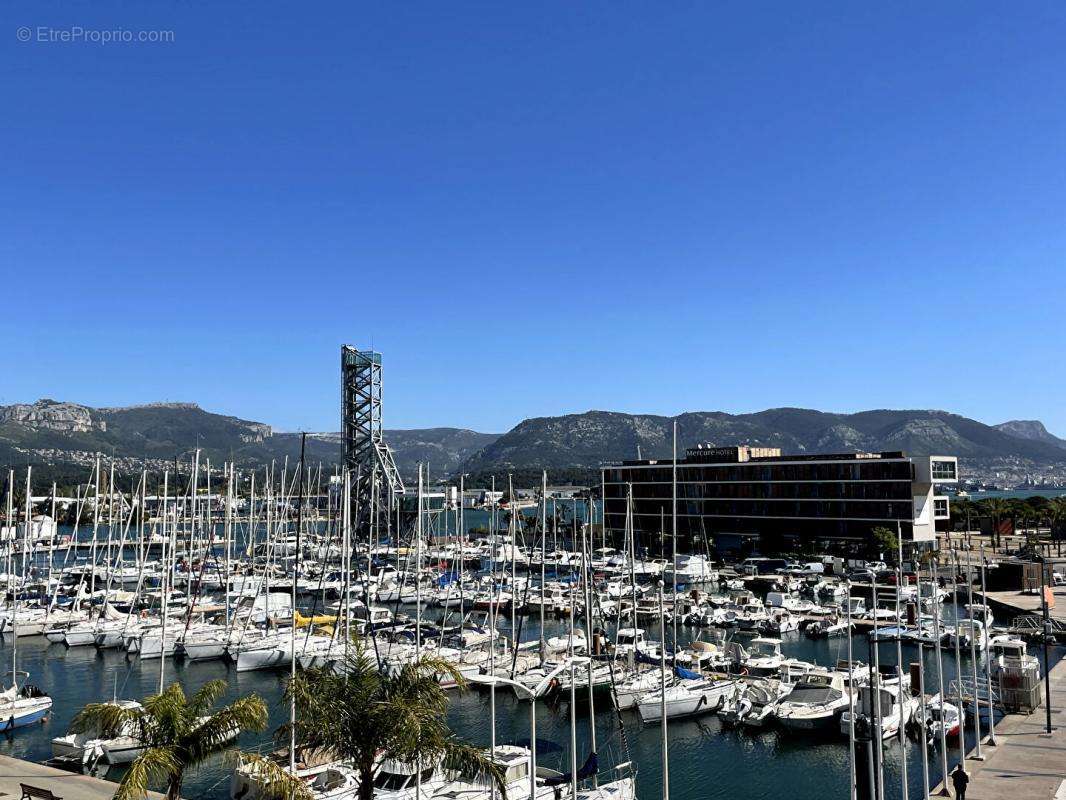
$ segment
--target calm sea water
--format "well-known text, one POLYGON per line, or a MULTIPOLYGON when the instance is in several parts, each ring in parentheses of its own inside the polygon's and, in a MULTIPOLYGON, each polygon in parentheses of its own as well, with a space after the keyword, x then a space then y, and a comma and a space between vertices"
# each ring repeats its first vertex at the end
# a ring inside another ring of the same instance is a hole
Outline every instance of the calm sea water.
MULTIPOLYGON (((772 729, 755 734, 724 729, 715 716, 669 724, 671 794, 674 800, 702 800, 748 798, 847 798, 849 769, 846 741, 839 736, 803 737, 772 729)), ((19 640, 19 663, 54 699, 53 713, 46 723, 0 737, 0 752, 38 762, 50 758, 50 737, 65 734, 70 720, 85 703, 118 697, 139 698, 154 692, 158 687, 160 662, 131 659, 121 652, 50 645, 41 637, 19 640)), ((609 708, 598 709, 596 724, 602 766, 630 760, 638 766, 638 795, 646 800, 659 797, 661 779, 659 726, 643 726, 634 711, 621 714, 624 736, 619 733, 617 715, 609 708)), ((179 680, 188 692, 214 677, 228 681, 227 699, 255 691, 269 703, 271 731, 288 718, 288 707, 281 696, 287 671, 238 673, 224 662, 183 663, 169 658, 165 665, 167 681, 179 680)), ((489 696, 484 692, 453 693, 449 720, 459 735, 482 746, 490 741, 489 696)), ((542 753, 541 764, 569 769, 569 712, 566 704, 537 703, 538 739, 549 739, 561 745, 557 752, 542 753)), ((187 779, 184 796, 214 800, 227 797, 231 761, 220 757, 187 779)), ((496 741, 506 744, 528 736, 528 704, 517 702, 510 692, 497 692, 496 741)), ((846 639, 813 641, 793 633, 785 635, 784 650, 790 655, 828 665, 846 657, 846 639)), ((886 744, 886 797, 900 797, 900 747, 895 742, 886 744)), ((920 791, 921 763, 918 747, 908 741, 909 783, 913 795, 920 791)), ((582 761, 588 749, 588 711, 578 709, 578 759, 582 761)), ((243 734, 239 744, 246 749, 269 744, 270 731, 261 735, 243 734)), ((935 663, 931 652, 926 655, 926 682, 930 692, 936 688, 935 663)), ((853 644, 856 659, 870 658, 866 636, 855 636, 853 644)), ((940 775, 938 751, 930 751, 930 776, 934 784, 940 775)), ((944 664, 948 681, 955 675, 951 648, 944 648, 944 664)), ((882 664, 895 664, 895 645, 882 644, 882 664)), ((536 625, 527 619, 522 631, 523 640, 538 639, 536 625)), ((0 664, 10 664, 10 638, 0 646, 0 664)), ((904 647, 904 662, 917 658, 917 648, 904 647)), ((679 627, 683 639, 691 638, 696 631, 679 627)), ((563 630, 562 623, 551 622, 549 634, 563 630)), ((968 673, 970 660, 964 655, 963 667, 968 673)), ((950 759, 953 764, 958 754, 953 748, 950 759)))

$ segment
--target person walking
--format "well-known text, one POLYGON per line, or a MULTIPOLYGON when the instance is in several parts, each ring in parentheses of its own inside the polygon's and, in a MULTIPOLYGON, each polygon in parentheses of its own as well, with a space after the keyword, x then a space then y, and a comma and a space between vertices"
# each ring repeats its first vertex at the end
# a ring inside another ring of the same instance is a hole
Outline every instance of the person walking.
POLYGON ((969 781, 969 777, 960 763, 952 774, 952 782, 955 792, 956 800, 965 800, 966 791, 969 781))

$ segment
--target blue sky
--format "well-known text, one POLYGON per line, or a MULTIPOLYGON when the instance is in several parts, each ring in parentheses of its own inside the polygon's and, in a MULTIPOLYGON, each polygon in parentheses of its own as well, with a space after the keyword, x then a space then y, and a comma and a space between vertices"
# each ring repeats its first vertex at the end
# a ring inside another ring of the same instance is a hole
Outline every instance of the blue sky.
POLYGON ((4 3, 0 21, 0 268, 4 277, 0 402, 30 401, 45 396, 101 406, 180 399, 292 430, 338 428, 338 345, 347 342, 384 351, 387 426, 455 425, 500 432, 526 417, 600 409, 671 414, 686 410, 749 411, 788 405, 844 411, 872 408, 944 408, 986 421, 1036 417, 1066 436, 1064 317, 1066 233, 1066 7, 1059 3, 450 3, 205 3, 17 2, 4 3), (56 41, 75 25, 85 30, 174 31, 170 43, 56 41))

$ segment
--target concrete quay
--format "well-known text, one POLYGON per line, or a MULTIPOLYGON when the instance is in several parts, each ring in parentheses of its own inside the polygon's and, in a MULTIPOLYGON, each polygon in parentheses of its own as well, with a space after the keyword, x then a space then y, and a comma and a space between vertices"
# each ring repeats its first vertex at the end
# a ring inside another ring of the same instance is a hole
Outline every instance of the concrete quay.
MULTIPOLYGON (((7 756, 0 755, 0 800, 18 800, 22 795, 20 784, 25 784, 50 791, 57 797, 63 800, 111 800, 117 788, 117 784, 99 778, 67 771, 7 756)), ((148 796, 152 800, 161 800, 163 795, 151 791, 148 796)))

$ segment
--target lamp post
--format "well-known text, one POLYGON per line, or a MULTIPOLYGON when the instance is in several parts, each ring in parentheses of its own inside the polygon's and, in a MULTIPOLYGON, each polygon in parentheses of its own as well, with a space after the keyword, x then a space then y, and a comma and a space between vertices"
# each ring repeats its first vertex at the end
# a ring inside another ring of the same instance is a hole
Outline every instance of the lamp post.
POLYGON ((536 762, 537 758, 536 719, 535 709, 536 699, 550 683, 554 679, 563 671, 571 668, 571 663, 563 662, 545 677, 532 689, 516 681, 506 678, 493 675, 486 680, 493 688, 500 683, 512 687, 520 698, 528 699, 530 704, 530 762, 529 766, 530 782, 530 800, 535 800, 536 794, 536 762))
POLYGON ((1046 581, 1046 557, 1041 556, 1040 562, 1041 590, 1043 618, 1043 637, 1044 669, 1046 727, 1045 736, 1051 736, 1052 732, 1051 715, 1051 692, 1050 681, 1049 642, 1052 636, 1046 581))

